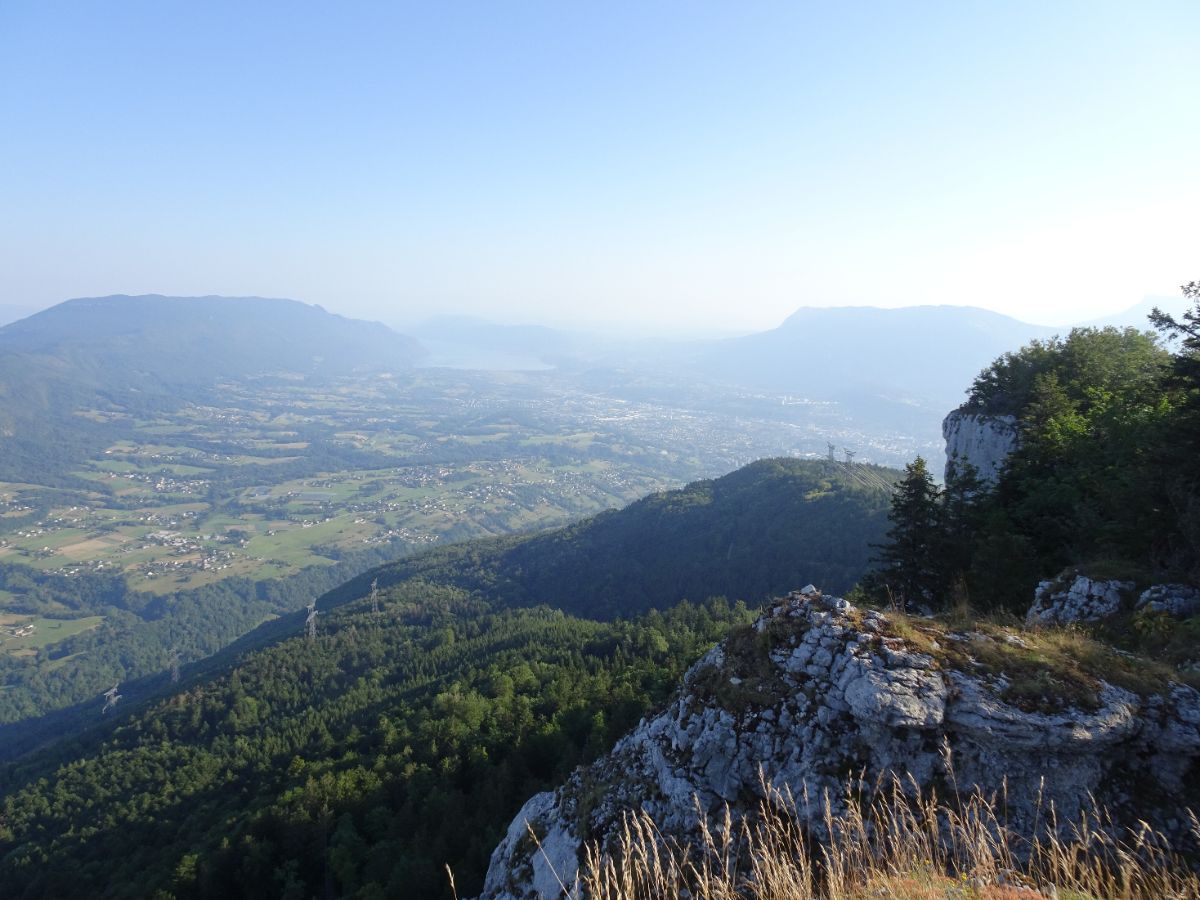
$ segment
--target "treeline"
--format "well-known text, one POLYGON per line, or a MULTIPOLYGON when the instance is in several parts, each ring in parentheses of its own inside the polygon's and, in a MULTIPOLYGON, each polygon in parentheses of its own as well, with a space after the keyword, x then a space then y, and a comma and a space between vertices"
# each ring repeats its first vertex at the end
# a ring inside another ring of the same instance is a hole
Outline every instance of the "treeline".
POLYGON ((937 488, 922 459, 909 466, 893 504, 889 536, 880 554, 878 571, 863 585, 869 594, 916 603, 945 604, 965 599, 978 608, 1022 612, 1031 601, 1033 585, 1071 566, 1083 566, 1098 574, 1145 580, 1200 582, 1200 282, 1184 288, 1198 304, 1179 321, 1158 313, 1152 319, 1160 334, 1132 329, 1075 329, 1065 338, 1034 342, 999 359, 975 379, 966 408, 982 413, 1015 416, 1021 439, 994 486, 986 490, 968 465, 951 470, 944 490, 937 488))
POLYGON ((411 581, 380 592, 378 615, 365 597, 320 618, 315 641, 298 635, 254 654, 219 677, 191 685, 133 717, 0 772, 0 879, 8 896, 26 898, 382 897, 450 897, 444 864, 450 864, 462 896, 478 892, 491 850, 522 802, 602 752, 672 691, 686 668, 732 624, 749 621, 747 608, 718 599, 650 613, 634 621, 590 622, 545 607, 504 611, 458 590, 411 581))

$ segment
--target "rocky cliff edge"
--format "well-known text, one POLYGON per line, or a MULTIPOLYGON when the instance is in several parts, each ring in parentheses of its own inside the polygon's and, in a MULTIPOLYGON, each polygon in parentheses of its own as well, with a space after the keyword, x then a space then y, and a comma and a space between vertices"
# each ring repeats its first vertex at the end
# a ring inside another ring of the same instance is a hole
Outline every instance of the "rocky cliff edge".
POLYGON ((1012 416, 986 414, 960 409, 950 413, 943 421, 943 434, 946 444, 946 479, 949 480, 953 466, 968 464, 974 467, 980 480, 987 485, 995 485, 1008 457, 1019 445, 1020 435, 1017 420, 1012 416))
POLYGON ((663 832, 687 839, 697 826, 697 814, 753 810, 766 785, 806 798, 807 823, 819 835, 825 803, 839 806, 848 776, 911 775, 921 786, 945 786, 951 775, 958 790, 1006 791, 1008 824, 1026 832, 1052 802, 1061 821, 1071 821, 1092 795, 1116 815, 1145 818, 1170 833, 1187 827, 1179 818, 1200 748, 1200 694, 1142 661, 1095 646, 1082 663, 1057 654, 1054 634, 997 628, 961 632, 932 620, 856 608, 845 600, 808 590, 783 597, 754 625, 735 631, 691 668, 671 705, 618 742, 609 755, 575 772, 565 785, 527 801, 493 855, 482 896, 490 900, 558 897, 574 879, 586 844, 614 840, 625 811, 640 809, 650 814, 663 832))

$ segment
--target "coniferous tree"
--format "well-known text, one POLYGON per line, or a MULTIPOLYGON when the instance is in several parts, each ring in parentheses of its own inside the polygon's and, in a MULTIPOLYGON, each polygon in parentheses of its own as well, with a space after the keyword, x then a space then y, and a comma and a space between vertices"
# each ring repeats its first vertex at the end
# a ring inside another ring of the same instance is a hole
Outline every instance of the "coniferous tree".
POLYGON ((953 584, 965 578, 971 566, 974 547, 982 526, 982 510, 980 501, 987 491, 987 486, 979 477, 978 470, 973 464, 952 462, 948 466, 946 484, 941 496, 941 531, 942 535, 941 564, 945 584, 953 584))
POLYGON ((894 602, 907 606, 934 601, 944 585, 942 526, 943 519, 939 492, 923 458, 919 456, 909 464, 893 498, 889 518, 891 525, 887 535, 889 541, 880 548, 881 577, 894 602))

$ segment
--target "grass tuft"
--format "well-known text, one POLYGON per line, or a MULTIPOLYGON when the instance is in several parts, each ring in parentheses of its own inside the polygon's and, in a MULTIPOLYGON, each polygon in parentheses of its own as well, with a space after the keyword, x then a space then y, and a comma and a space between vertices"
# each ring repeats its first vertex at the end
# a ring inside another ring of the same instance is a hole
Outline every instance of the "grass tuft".
MULTIPOLYGON (((1103 809, 1095 807, 1071 825, 1057 823, 1052 809, 1046 812, 1044 833, 1030 841, 1011 832, 1003 822, 1003 799, 975 793, 964 800, 943 803, 933 791, 921 791, 911 778, 895 778, 863 792, 863 784, 850 783, 840 805, 806 796, 800 799, 763 784, 763 799, 752 816, 736 820, 728 807, 714 820, 697 810, 698 841, 683 842, 662 833, 645 811, 629 811, 615 840, 605 849, 590 844, 577 881, 563 892, 572 900, 643 900, 684 897, 700 900, 863 900, 867 898, 995 900, 1029 900, 1050 895, 1065 900, 1200 898, 1200 879, 1163 835, 1144 825, 1139 831, 1119 833, 1103 809), (824 810, 817 817, 824 841, 802 824, 813 810, 824 810)), ((1200 839, 1200 826, 1189 812, 1193 840, 1200 839)))

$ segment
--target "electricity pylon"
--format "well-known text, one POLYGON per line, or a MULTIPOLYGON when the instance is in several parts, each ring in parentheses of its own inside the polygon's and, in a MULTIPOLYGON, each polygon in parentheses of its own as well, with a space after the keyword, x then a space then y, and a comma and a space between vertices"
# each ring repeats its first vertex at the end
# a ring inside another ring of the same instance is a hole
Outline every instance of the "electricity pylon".
POLYGON ((118 693, 119 687, 119 682, 103 694, 105 700, 105 704, 102 710, 102 714, 106 713, 112 707, 123 697, 118 693))

